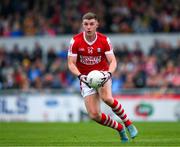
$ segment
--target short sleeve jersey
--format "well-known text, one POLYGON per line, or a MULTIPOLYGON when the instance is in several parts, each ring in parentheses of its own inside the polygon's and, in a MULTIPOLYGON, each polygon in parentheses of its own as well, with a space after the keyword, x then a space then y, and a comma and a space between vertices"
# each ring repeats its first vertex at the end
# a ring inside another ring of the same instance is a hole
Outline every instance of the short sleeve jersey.
POLYGON ((113 51, 109 38, 102 34, 98 32, 96 32, 96 37, 94 41, 93 42, 89 42, 86 40, 84 32, 80 32, 82 33, 76 35, 71 39, 70 46, 68 52, 68 56, 75 56, 77 57, 77 61, 76 64, 79 71, 83 74, 87 75, 90 71, 94 70, 98 70, 107 71, 109 67, 108 60, 107 62, 106 54, 113 54, 113 51))

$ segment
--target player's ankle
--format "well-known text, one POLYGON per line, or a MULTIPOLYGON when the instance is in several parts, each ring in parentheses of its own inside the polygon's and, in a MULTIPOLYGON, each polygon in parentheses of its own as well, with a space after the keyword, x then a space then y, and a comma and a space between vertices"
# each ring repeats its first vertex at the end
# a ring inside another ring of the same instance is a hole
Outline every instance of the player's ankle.
POLYGON ((127 128, 128 126, 132 125, 132 121, 128 120, 125 122, 124 123, 127 128))

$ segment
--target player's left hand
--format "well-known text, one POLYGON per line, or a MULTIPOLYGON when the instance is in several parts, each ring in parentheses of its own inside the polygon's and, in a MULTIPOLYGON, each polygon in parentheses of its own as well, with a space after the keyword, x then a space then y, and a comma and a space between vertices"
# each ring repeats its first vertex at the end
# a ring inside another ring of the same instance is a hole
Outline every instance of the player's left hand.
POLYGON ((110 79, 111 79, 112 75, 112 73, 111 72, 103 71, 104 77, 102 83, 101 84, 102 88, 106 82, 110 79))

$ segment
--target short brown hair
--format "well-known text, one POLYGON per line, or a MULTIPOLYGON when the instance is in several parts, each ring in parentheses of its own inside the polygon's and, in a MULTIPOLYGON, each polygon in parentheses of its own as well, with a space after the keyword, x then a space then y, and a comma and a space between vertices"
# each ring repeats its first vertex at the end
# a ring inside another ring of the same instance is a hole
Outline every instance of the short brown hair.
POLYGON ((97 15, 95 13, 89 12, 85 14, 84 14, 82 18, 82 20, 86 19, 90 20, 88 19, 93 19, 98 20, 97 15))

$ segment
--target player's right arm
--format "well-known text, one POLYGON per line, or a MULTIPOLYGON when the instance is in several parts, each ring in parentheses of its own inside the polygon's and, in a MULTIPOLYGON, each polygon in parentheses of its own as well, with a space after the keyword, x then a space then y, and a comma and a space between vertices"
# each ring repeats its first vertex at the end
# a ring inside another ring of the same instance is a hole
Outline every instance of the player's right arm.
POLYGON ((76 62, 77 64, 77 51, 78 47, 76 46, 75 41, 74 39, 71 39, 70 46, 68 52, 68 67, 71 72, 76 76, 78 77, 80 81, 84 83, 88 86, 89 86, 87 80, 87 76, 82 74, 81 73, 78 69, 76 62))
POLYGON ((86 75, 82 75, 79 71, 76 65, 77 56, 68 56, 68 67, 71 72, 79 78, 79 80, 86 84, 89 88, 90 86, 88 84, 87 80, 87 76, 86 75))
POLYGON ((74 75, 79 76, 81 74, 77 67, 76 63, 77 61, 77 48, 75 44, 75 40, 72 38, 70 42, 70 46, 68 50, 68 67, 69 69, 74 75))
POLYGON ((70 46, 68 52, 68 67, 71 72, 76 76, 78 77, 80 81, 84 82, 87 86, 88 85, 87 81, 87 77, 86 75, 82 75, 78 69, 76 62, 77 64, 77 48, 78 48, 75 43, 75 41, 73 38, 70 43, 70 46))
POLYGON ((77 56, 68 56, 68 67, 69 69, 74 75, 79 76, 81 74, 78 69, 76 65, 77 56))

